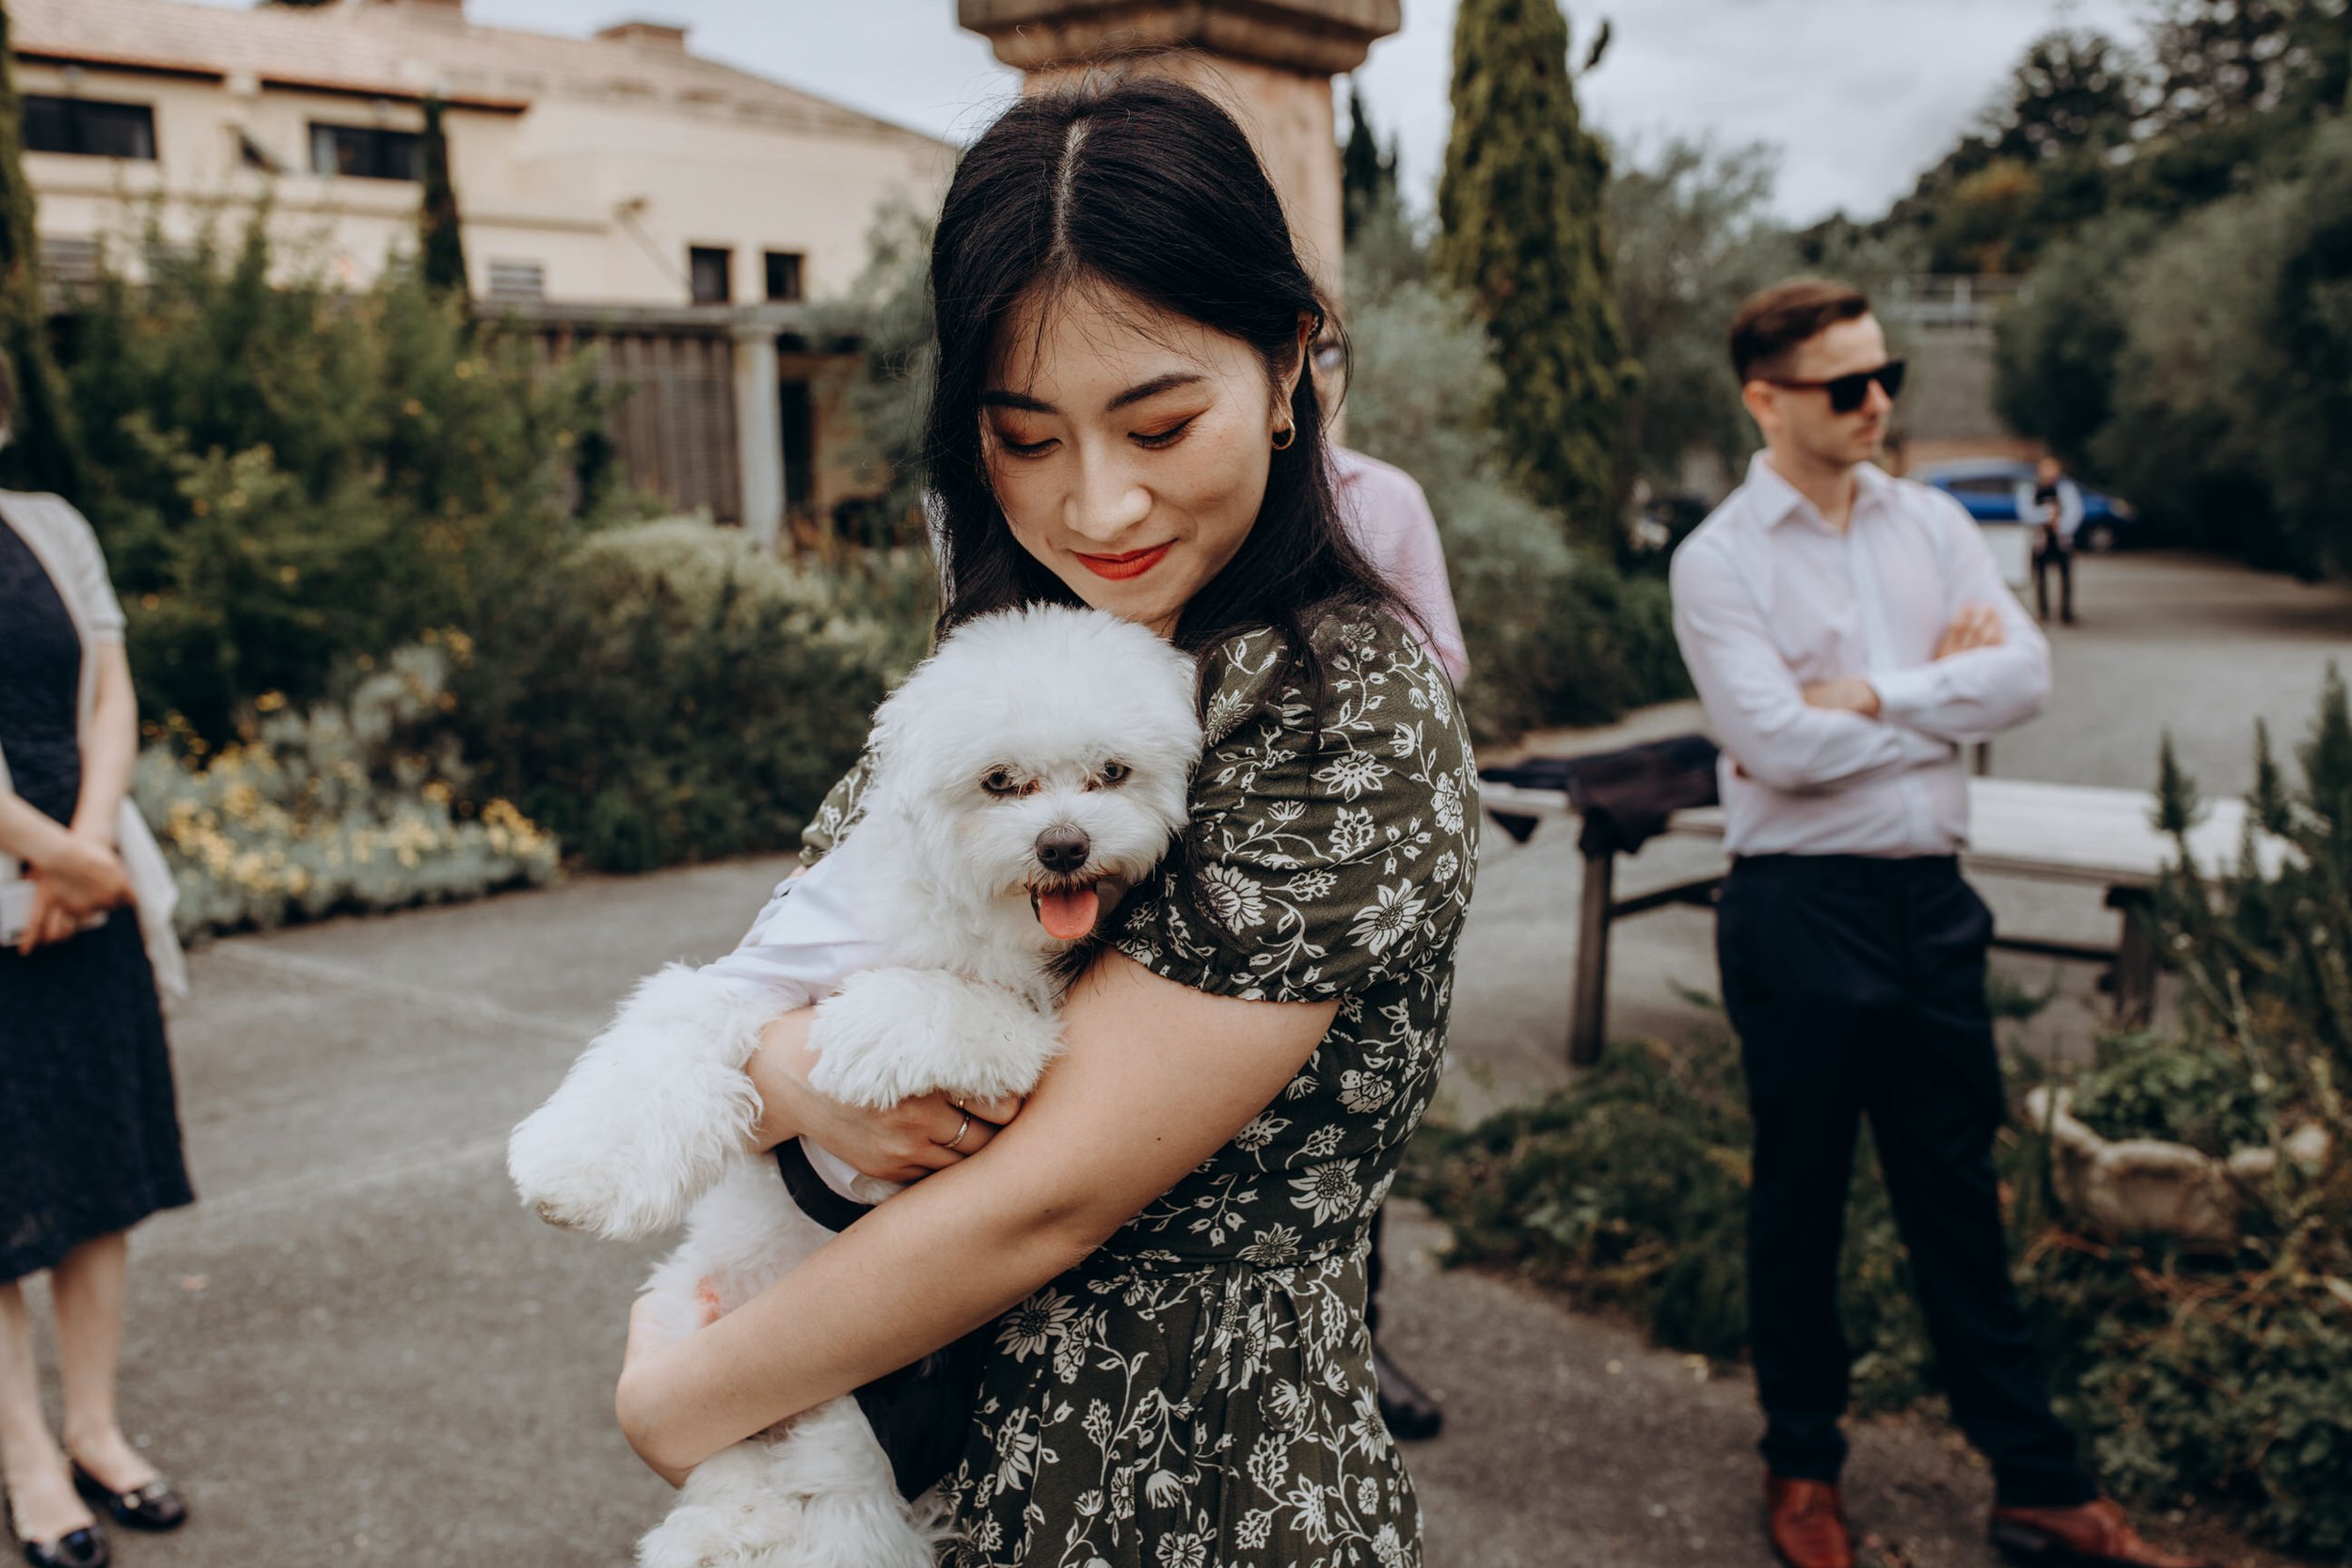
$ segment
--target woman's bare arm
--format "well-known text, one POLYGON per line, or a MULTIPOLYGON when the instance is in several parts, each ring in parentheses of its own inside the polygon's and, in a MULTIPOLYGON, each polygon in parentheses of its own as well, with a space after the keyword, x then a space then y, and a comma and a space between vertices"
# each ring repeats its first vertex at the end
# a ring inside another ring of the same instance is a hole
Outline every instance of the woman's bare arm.
POLYGON ((1338 1005, 1246 1002, 1196 992, 1113 952, 1097 960, 1063 1007, 1066 1053, 984 1155, 936 1174, 868 1215, 782 1281, 731 1314, 667 1349, 634 1357, 621 1378, 616 1409, 628 1439, 654 1468, 674 1477, 767 1426, 893 1370, 983 1324, 1072 1266, 1224 1144, 1278 1095, 1323 1038, 1338 1005))
POLYGON ((98 664, 93 712, 81 736, 81 783, 71 831, 115 848, 119 810, 128 790, 137 746, 136 699, 124 646, 119 641, 99 641, 89 648, 98 664))
POLYGON ((129 898, 130 893, 117 850, 116 822, 128 786, 137 741, 135 704, 126 656, 120 642, 103 641, 90 645, 98 669, 93 716, 81 736, 81 784, 71 826, 62 826, 12 793, 0 792, 0 853, 26 862, 34 868, 37 892, 33 913, 16 947, 20 955, 72 936, 88 918, 129 898))
POLYGON ((11 792, 0 791, 0 854, 38 865, 55 857, 69 836, 67 828, 11 792))

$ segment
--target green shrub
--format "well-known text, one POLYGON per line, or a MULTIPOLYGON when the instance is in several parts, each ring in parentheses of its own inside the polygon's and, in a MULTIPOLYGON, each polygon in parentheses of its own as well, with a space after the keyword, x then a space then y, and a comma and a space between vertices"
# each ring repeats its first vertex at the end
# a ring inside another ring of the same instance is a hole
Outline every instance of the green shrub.
MULTIPOLYGON (((1447 1220, 1454 1237, 1448 1262, 1505 1268, 1563 1294, 1579 1307, 1629 1315, 1664 1346, 1728 1360, 1746 1344, 1744 1228, 1750 1177, 1750 1129, 1736 1047, 1717 1037, 1685 1050, 1634 1041, 1617 1044, 1574 1087, 1526 1106, 1509 1108, 1465 1131, 1428 1125, 1410 1146, 1405 1188, 1447 1220)), ((1929 1357, 1888 1204, 1873 1161, 1863 1161, 1843 1251, 1848 1335, 1856 1351, 1857 1407, 1884 1408, 1920 1398, 1929 1357)))
POLYGON ((2115 1036, 2100 1041, 2095 1067, 2073 1085, 2072 1113, 2109 1139, 2147 1138, 2185 1144, 2220 1158, 2239 1149, 2267 1146, 2274 1135, 2286 1101, 2280 1085, 2266 1074, 2249 1072, 2240 1053, 2205 1032, 2185 1038, 2145 1032, 2115 1036))
POLYGON ((688 518, 597 533, 484 621, 454 680, 453 732, 480 765, 480 788, 510 797, 597 870, 630 872, 707 858, 786 848, 865 742, 871 708, 926 650, 936 589, 928 558, 909 551, 861 556, 833 569, 797 566, 760 554, 741 534, 688 518))
POLYGON ((591 362, 538 368, 528 338, 471 322, 459 299, 437 297, 397 260, 372 289, 355 294, 330 286, 322 268, 272 245, 263 211, 230 244, 210 228, 183 253, 147 236, 147 281, 135 287, 112 269, 66 321, 64 364, 88 458, 89 492, 72 497, 98 528, 130 618, 129 647, 147 714, 177 714, 215 744, 230 738, 236 711, 270 691, 300 705, 325 694, 330 673, 351 658, 411 642, 428 626, 474 625, 490 606, 567 547, 576 529, 572 458, 603 413, 591 362))
POLYGON ((419 750, 406 743, 408 734, 438 724, 446 711, 449 657, 437 640, 396 651, 377 668, 346 672, 344 697, 296 713, 272 693, 246 719, 242 737, 218 751, 181 727, 143 749, 135 769, 134 791, 173 869, 181 899, 174 919, 184 940, 347 911, 383 911, 419 904, 476 897, 499 888, 550 880, 557 866, 557 843, 501 799, 471 800, 472 778, 452 736, 419 750))
POLYGON ((1482 741, 1506 739, 1537 725, 1604 722, 1631 706, 1688 694, 1663 581, 1622 576, 1605 554, 1570 546, 1559 515, 1530 501, 1503 477, 1502 455, 1483 412, 1501 380, 1469 303, 1437 283, 1364 275, 1352 281, 1349 328, 1354 353, 1345 403, 1350 444, 1406 470, 1422 485, 1437 518, 1472 668, 1461 696, 1474 736, 1482 741))
POLYGON ((2164 950, 2185 977, 2196 1023, 2230 1043, 2249 1072, 2275 1079, 2294 1107, 2315 1118, 2336 1115, 2337 1096, 2352 1084, 2352 698, 2339 670, 2330 664, 2311 732, 2298 749, 2301 783, 2292 786, 2273 757, 2266 726, 2256 724, 2255 787, 2248 799, 2249 825, 2283 840, 2288 850, 2275 870, 2265 870, 2249 838, 2233 869, 2196 865, 2184 834, 2197 814, 2195 785, 2174 767, 2167 740, 2158 824, 2174 835, 2180 867, 2159 885, 2155 911, 2164 950))
POLYGON ((1680 492, 1693 453, 1706 453, 1736 472, 1758 441, 1727 362, 1724 335, 1741 302, 1754 292, 1803 269, 1792 238, 1770 216, 1775 157, 1762 144, 1729 150, 1677 138, 1618 161, 1607 195, 1612 283, 1625 327, 1627 351, 1643 368, 1627 404, 1629 458, 1656 491, 1680 492))
POLYGON ((2352 572, 2352 458, 2340 436, 2352 418, 2352 122, 2337 118, 2277 142, 2259 162, 2226 164, 2213 199, 2188 213, 2116 213, 2058 250, 2036 275, 2034 294, 2001 325, 2000 404, 2021 431, 2045 439, 2132 499, 2153 527, 2176 539, 2228 550, 2257 564, 2307 574, 2352 572))
MULTIPOLYGON (((2339 1554, 2352 1544, 2352 1164, 2301 1185, 2255 1224, 2242 1256, 2217 1260, 2179 1256, 2163 1247, 2104 1245, 2072 1234, 2052 1219, 2042 1146, 2029 1129, 2010 1130, 1996 1143, 2023 1301, 2052 1370, 2052 1393, 2110 1490, 2144 1504, 2200 1501, 2231 1509, 2282 1544, 2339 1554)), ((1427 1202, 1453 1232, 1448 1263, 1504 1269, 1587 1308, 1629 1316, 1663 1346, 1729 1360, 1745 1347, 1744 1230, 1749 1140, 1736 1052, 1720 1038, 1683 1049, 1620 1043, 1576 1087, 1460 1131, 1430 1124, 1413 1141, 1402 1190, 1427 1202)), ((1931 1404, 1936 1376, 1906 1257, 1874 1158, 1860 1161, 1846 1226, 1840 1293, 1858 1415, 1931 1404)), ((2179 1069, 2162 1061, 2135 1069, 2143 1085, 2179 1069)))

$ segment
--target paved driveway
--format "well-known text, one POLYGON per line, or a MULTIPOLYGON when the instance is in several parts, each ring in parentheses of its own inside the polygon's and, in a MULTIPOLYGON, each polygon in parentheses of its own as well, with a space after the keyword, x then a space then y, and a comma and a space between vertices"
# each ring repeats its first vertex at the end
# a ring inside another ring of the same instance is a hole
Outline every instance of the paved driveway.
MULTIPOLYGON (((120 1540, 119 1560, 136 1568, 619 1564, 667 1493, 628 1455, 609 1418, 624 1312, 653 1249, 590 1243, 537 1225, 512 1199, 501 1167, 505 1130, 540 1100, 626 986, 661 960, 713 954, 731 942, 782 866, 756 861, 232 940, 196 957, 197 998, 174 1029, 187 1135, 202 1202, 138 1234, 124 1398, 131 1430, 186 1484, 197 1518, 178 1538, 120 1540)), ((1451 1399, 1452 1432, 1413 1458, 1427 1508, 1432 1568, 1551 1564, 1758 1564, 1748 1389, 1501 1283, 1433 1269, 1434 1227, 1405 1215, 1389 1310, 1398 1351, 1451 1399)), ((2218 785, 2250 711, 2301 727, 2325 654, 2352 644, 2352 596, 2173 561, 2126 559, 2084 566, 2085 627, 2059 639, 2061 695, 2050 720, 2002 747, 2003 771, 2122 784, 2145 781, 2157 726, 2170 721, 2218 785)), ((1467 1104, 1557 1080, 1576 863, 1565 832, 1516 849, 1492 833, 1459 985, 1454 1096, 1467 1104)), ((1978 1565, 1985 1479, 1941 1428, 1895 1422, 1860 1439, 1852 1481, 1854 1512, 1910 1564, 1978 1565)), ((1629 926, 1620 952, 1619 1030, 1687 1030, 1708 1022, 1674 986, 1712 986, 1705 919, 1673 912, 1629 926)))

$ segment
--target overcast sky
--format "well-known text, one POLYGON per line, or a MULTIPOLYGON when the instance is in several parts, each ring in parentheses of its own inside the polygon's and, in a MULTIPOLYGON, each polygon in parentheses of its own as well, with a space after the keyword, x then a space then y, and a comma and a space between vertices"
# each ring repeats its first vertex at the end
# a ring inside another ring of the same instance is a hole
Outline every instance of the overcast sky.
MULTIPOLYGON (((2028 41, 2060 21, 2132 35, 2149 0, 1568 0, 1579 59, 1600 18, 1613 21, 1614 40, 1603 65, 1581 85, 1588 116, 1634 157, 1669 135, 1707 136, 1727 145, 1765 140, 1782 149, 1778 207, 1800 223, 1840 210, 1869 216, 1901 194, 1996 90, 2028 41)), ((996 64, 985 41, 953 25, 954 0, 467 0, 469 16, 478 24, 576 34, 630 16, 688 23, 691 49, 937 134, 968 138, 1012 91, 1013 74, 996 64)), ((1402 134, 1407 192, 1425 204, 1443 150, 1454 0, 1404 0, 1405 29, 1376 45, 1360 77, 1377 126, 1402 134)))

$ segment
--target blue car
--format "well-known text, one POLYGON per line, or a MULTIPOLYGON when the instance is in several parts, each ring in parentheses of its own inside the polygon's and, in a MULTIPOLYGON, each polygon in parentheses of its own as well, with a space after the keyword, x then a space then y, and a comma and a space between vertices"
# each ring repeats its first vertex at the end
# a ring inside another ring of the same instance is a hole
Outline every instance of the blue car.
MULTIPOLYGON (((2005 459, 1990 458, 1948 462, 1928 466, 1909 476, 1954 496, 1979 523, 2017 523, 2016 488, 2022 483, 2030 483, 2035 476, 2034 465, 2005 459)), ((2136 517, 2130 504, 2078 483, 2085 513, 2076 539, 2078 547, 2097 554, 2114 550, 2133 543, 2136 517)))

